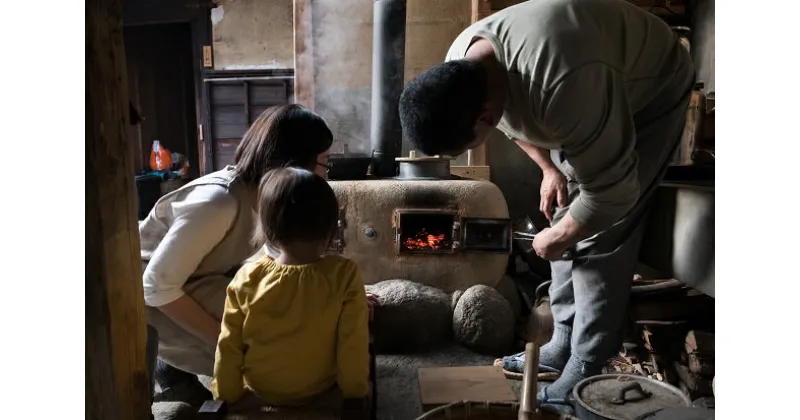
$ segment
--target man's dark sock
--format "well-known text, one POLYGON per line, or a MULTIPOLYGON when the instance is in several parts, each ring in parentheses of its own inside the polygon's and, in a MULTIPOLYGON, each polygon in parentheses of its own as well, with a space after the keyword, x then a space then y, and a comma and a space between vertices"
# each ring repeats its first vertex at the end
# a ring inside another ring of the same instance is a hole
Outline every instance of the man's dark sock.
MULTIPOLYGON (((551 340, 540 349, 539 368, 540 372, 550 372, 554 371, 559 372, 564 368, 570 355, 571 330, 567 327, 557 325, 553 333, 551 340)), ((522 373, 524 368, 524 351, 514 355, 503 357, 503 369, 512 372, 522 373)))
POLYGON ((156 366, 155 373, 155 378, 161 388, 161 392, 154 397, 154 402, 171 401, 175 401, 184 402, 193 406, 197 407, 201 406, 204 401, 212 399, 212 394, 200 382, 196 375, 178 369, 159 359, 156 366))
POLYGON ((158 359, 156 363, 155 374, 155 379, 161 388, 171 388, 178 384, 198 381, 197 376, 174 367, 160 359, 158 359))
POLYGON ((581 361, 578 357, 572 355, 566 364, 560 376, 556 381, 549 385, 544 387, 537 397, 541 404, 545 404, 549 402, 563 403, 576 384, 584 379, 601 373, 603 364, 601 363, 590 363, 581 361))

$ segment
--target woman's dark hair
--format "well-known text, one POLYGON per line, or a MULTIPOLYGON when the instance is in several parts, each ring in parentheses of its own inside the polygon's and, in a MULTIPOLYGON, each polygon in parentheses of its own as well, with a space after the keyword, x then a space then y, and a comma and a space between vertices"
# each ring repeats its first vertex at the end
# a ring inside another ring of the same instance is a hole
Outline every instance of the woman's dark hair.
POLYGON ((236 151, 234 161, 236 174, 247 185, 256 185, 269 170, 280 167, 289 166, 312 168, 316 163, 317 156, 330 148, 333 141, 332 132, 321 117, 299 105, 293 104, 269 108, 260 115, 245 133, 236 151))
POLYGON ((488 97, 488 76, 485 68, 478 62, 466 60, 456 60, 437 65, 427 70, 408 83, 401 94, 399 105, 401 124, 404 136, 414 144, 415 148, 427 155, 443 155, 463 152, 475 139, 474 125, 485 107, 488 97))
POLYGON ((331 238, 335 231, 338 220, 338 204, 335 194, 326 180, 310 171, 298 168, 286 167, 272 170, 265 175, 261 181, 258 192, 258 218, 260 225, 255 240, 258 245, 266 245, 279 248, 283 245, 296 242, 308 242, 331 238))

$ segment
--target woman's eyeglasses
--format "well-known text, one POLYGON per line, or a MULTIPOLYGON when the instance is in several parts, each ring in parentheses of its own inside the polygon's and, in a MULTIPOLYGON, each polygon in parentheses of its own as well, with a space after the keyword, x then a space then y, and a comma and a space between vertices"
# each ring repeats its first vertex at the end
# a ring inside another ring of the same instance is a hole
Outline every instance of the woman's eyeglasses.
POLYGON ((326 169, 325 173, 328 174, 332 168, 333 167, 332 163, 325 164, 320 162, 317 162, 317 166, 318 165, 325 168, 326 169))

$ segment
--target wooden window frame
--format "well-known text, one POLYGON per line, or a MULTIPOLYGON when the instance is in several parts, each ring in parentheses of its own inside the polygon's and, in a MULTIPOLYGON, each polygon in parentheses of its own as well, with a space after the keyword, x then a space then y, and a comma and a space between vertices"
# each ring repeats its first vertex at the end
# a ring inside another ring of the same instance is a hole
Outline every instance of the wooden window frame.
POLYGON ((253 70, 209 70, 204 73, 205 77, 202 84, 204 100, 203 107, 204 122, 201 128, 203 149, 202 154, 206 163, 203 175, 221 169, 215 162, 215 142, 229 139, 215 138, 214 133, 213 104, 213 97, 212 84, 225 85, 241 85, 243 89, 243 103, 246 127, 252 123, 253 116, 250 108, 251 104, 251 85, 260 81, 281 82, 285 91, 286 103, 292 103, 294 69, 255 69, 253 70))

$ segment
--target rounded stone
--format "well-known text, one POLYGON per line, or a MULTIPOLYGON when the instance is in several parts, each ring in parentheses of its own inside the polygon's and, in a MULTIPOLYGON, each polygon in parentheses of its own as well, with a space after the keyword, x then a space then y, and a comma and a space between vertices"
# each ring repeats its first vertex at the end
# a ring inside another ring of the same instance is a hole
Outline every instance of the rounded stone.
POLYGON ((427 351, 447 344, 452 335, 452 319, 451 296, 443 291, 429 286, 407 280, 393 279, 366 286, 367 293, 373 293, 379 297, 381 304, 374 308, 374 317, 372 323, 372 330, 375 348, 378 353, 398 354, 427 351))
POLYGON ((501 355, 507 352, 513 343, 515 330, 515 321, 514 314, 508 302, 498 291, 491 287, 483 285, 476 285, 466 290, 458 301, 453 312, 452 325, 456 341, 470 350, 483 354, 494 355, 501 355))
POLYGON ((522 300, 519 294, 516 283, 512 277, 505 274, 495 288, 508 302, 514 314, 514 319, 518 319, 522 313, 522 300))
POLYGON ((451 311, 456 309, 455 308, 456 306, 458 301, 461 297, 463 295, 464 291, 460 290, 457 290, 451 294, 451 311))

